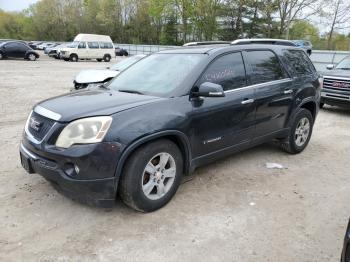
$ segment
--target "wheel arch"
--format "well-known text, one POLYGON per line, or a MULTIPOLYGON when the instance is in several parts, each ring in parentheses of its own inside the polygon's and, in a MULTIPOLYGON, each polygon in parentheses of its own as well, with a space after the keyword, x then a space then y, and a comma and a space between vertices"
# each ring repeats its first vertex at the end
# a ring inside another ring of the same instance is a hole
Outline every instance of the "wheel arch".
POLYGON ((317 106, 315 101, 313 100, 308 100, 310 101, 306 101, 300 105, 300 109, 306 109, 310 111, 313 117, 313 120, 315 120, 317 112, 317 106))
POLYGON ((180 131, 174 130, 167 131, 163 131, 150 135, 140 138, 135 141, 123 151, 122 155, 118 163, 115 174, 115 182, 116 190, 125 165, 128 159, 138 148, 147 143, 153 141, 161 139, 166 139, 170 140, 176 144, 179 148, 182 154, 184 162, 184 171, 183 169, 184 174, 188 174, 190 171, 190 167, 191 151, 189 141, 186 135, 180 131))

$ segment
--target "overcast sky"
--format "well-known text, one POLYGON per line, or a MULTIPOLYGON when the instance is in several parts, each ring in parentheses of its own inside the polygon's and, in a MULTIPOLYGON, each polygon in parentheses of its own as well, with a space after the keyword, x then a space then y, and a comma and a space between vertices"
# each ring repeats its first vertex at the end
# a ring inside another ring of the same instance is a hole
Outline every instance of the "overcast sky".
POLYGON ((0 9, 2 9, 6 11, 20 11, 30 6, 30 4, 37 2, 39 0, 0 0, 0 9))

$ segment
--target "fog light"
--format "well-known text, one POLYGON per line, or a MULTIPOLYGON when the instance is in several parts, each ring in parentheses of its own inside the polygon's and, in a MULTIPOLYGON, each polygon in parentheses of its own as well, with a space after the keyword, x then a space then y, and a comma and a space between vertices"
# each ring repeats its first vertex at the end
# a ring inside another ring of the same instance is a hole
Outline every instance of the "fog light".
POLYGON ((74 165, 75 172, 78 174, 80 170, 78 166, 76 165, 74 165))

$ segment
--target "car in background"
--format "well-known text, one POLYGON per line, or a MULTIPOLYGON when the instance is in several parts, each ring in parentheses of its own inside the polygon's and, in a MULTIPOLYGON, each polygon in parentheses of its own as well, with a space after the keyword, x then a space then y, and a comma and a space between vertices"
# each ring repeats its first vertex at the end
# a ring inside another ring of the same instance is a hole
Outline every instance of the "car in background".
POLYGON ((319 75, 305 52, 299 48, 274 45, 216 45, 218 46, 184 47, 151 54, 130 67, 108 83, 93 90, 82 90, 42 101, 34 106, 27 119, 20 146, 20 156, 22 167, 29 173, 38 173, 50 181, 64 194, 87 203, 108 207, 114 205, 117 193, 128 206, 142 212, 154 211, 167 204, 176 193, 184 174, 189 174, 199 167, 226 156, 263 143, 277 140, 284 151, 293 154, 301 153, 309 143, 318 111, 320 88, 319 75))
POLYGON ((54 43, 52 44, 47 46, 44 50, 44 54, 49 54, 49 53, 52 49, 53 48, 61 44, 57 43, 54 43))
POLYGON ((341 262, 350 262, 350 219, 349 221, 346 232, 344 239, 342 252, 341 257, 341 262))
POLYGON ((58 59, 62 58, 60 56, 60 52, 63 48, 67 47, 70 43, 62 43, 64 44, 60 44, 52 48, 51 47, 49 51, 48 52, 48 56, 51 57, 56 58, 54 59, 58 59))
POLYGON ((31 48, 26 44, 21 41, 10 41, 8 42, 4 42, 0 44, 0 61, 1 59, 10 58, 23 58, 27 60, 34 61, 38 58, 39 58, 39 54, 31 48))
POLYGON ((321 94, 321 100, 320 107, 322 108, 325 104, 344 107, 350 107, 350 56, 347 56, 336 65, 331 64, 326 66, 328 70, 322 73, 323 77, 323 86, 321 94))
POLYGON ((231 42, 231 45, 236 45, 255 44, 263 44, 274 45, 293 46, 295 47, 296 45, 295 43, 289 40, 279 39, 260 38, 253 38, 251 39, 238 39, 231 42))
POLYGON ((135 55, 128 58, 124 59, 118 63, 117 63, 112 66, 105 69, 87 70, 81 71, 75 78, 73 82, 74 86, 76 90, 88 87, 97 86, 106 83, 123 71, 140 60, 147 56, 143 55, 135 55))
POLYGON ((193 46, 210 45, 226 44, 230 44, 230 42, 228 41, 203 41, 201 42, 192 42, 186 43, 182 46, 186 47, 193 46))
POLYGON ((128 56, 129 54, 127 50, 119 47, 115 47, 115 55, 118 56, 128 56))
POLYGON ((38 50, 37 46, 41 44, 44 42, 33 41, 32 42, 28 42, 28 45, 34 50, 38 50))
POLYGON ((308 55, 311 55, 312 53, 312 43, 310 41, 304 40, 293 40, 294 43, 299 47, 303 49, 307 52, 308 55))
POLYGON ((60 57, 67 61, 76 62, 80 59, 87 60, 95 59, 99 62, 103 60, 108 63, 115 55, 115 48, 111 39, 110 36, 105 35, 85 34, 78 34, 74 39, 72 43, 61 49, 60 53, 60 57))
POLYGON ((37 49, 40 50, 46 50, 44 49, 51 46, 55 43, 47 42, 43 42, 45 43, 42 43, 38 45, 37 44, 37 49))
POLYGON ((26 41, 13 39, 0 39, 0 43, 14 41, 21 42, 25 44, 27 44, 26 41))

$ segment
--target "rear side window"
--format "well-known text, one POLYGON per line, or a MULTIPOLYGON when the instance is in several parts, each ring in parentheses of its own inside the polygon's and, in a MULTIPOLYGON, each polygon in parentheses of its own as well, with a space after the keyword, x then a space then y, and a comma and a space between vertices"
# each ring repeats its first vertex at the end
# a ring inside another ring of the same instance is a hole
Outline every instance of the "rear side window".
POLYGON ((88 42, 88 47, 91 49, 98 49, 99 47, 99 46, 98 42, 88 42))
POLYGON ((99 42, 101 50, 102 49, 112 49, 113 47, 113 45, 109 42, 99 42))
POLYGON ((264 50, 259 50, 255 51, 251 51, 247 52, 248 61, 250 62, 252 72, 251 79, 251 84, 258 84, 283 79, 288 77, 285 71, 282 67, 276 55, 272 51, 264 50))
POLYGON ((287 63, 286 63, 295 74, 299 76, 305 76, 314 74, 316 71, 312 63, 309 58, 303 50, 284 50, 284 54, 287 61, 287 63))
POLYGON ((221 56, 215 60, 209 66, 204 72, 197 84, 198 86, 205 82, 209 82, 219 84, 223 87, 224 91, 235 89, 246 85, 246 77, 245 68, 243 62, 242 56, 240 52, 236 52, 238 53, 233 53, 221 56))

